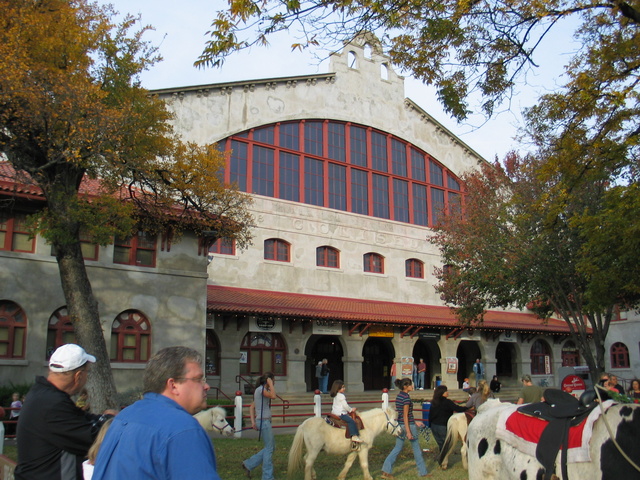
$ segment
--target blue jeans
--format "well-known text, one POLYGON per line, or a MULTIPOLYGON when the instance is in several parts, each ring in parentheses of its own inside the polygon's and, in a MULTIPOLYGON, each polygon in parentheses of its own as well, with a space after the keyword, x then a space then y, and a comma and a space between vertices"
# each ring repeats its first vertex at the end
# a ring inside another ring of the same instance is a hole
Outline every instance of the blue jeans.
POLYGON ((351 436, 359 435, 359 431, 356 423, 349 415, 345 414, 341 415, 340 414, 340 418, 348 424, 349 432, 351 436))
MULTIPOLYGON (((410 441, 419 475, 424 477, 428 472, 422 454, 419 441, 418 432, 416 425, 412 423, 410 426, 411 433, 414 439, 410 441)), ((393 466, 399 454, 402 450, 404 446, 406 437, 403 438, 397 437, 395 445, 393 449, 387 457, 384 462, 382 469, 383 473, 391 474, 392 472, 393 466)))
POLYGON ((446 438, 447 430, 447 425, 438 425, 431 423, 430 427, 434 438, 441 452, 442 451, 443 445, 446 438))
POLYGON ((328 385, 329 375, 326 375, 321 377, 321 387, 320 389, 322 393, 328 393, 328 385))
POLYGON ((264 443, 264 448, 253 456, 243 462, 247 469, 252 470, 262 464, 262 480, 274 480, 274 472, 272 455, 275 447, 274 436, 271 424, 271 419, 266 419, 262 420, 257 420, 257 426, 260 431, 261 438, 264 443))
POLYGON ((425 386, 425 372, 419 372, 418 375, 418 388, 424 388, 425 386))

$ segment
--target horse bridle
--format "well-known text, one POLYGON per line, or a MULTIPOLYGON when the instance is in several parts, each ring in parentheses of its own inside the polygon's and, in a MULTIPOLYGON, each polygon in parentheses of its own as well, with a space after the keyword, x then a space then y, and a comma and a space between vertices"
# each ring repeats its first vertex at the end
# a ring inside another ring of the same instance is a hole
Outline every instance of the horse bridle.
POLYGON ((390 424, 392 428, 390 433, 393 435, 397 428, 401 430, 400 423, 396 421, 395 425, 390 419, 386 411, 384 411, 387 421, 386 427, 387 431, 390 424))
POLYGON ((232 427, 231 426, 225 418, 225 423, 222 427, 218 427, 213 421, 213 418, 211 421, 211 427, 216 430, 222 435, 224 430, 228 427, 235 433, 236 433, 235 429, 232 427))

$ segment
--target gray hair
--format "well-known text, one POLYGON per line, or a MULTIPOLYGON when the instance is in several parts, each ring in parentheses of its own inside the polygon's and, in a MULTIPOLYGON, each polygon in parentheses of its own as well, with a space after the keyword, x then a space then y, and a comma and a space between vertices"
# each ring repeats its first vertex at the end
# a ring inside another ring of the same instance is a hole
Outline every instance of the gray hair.
POLYGON ((143 377, 143 391, 147 392, 162 393, 165 389, 168 378, 181 378, 185 373, 185 368, 187 363, 192 362, 202 365, 202 355, 194 349, 182 346, 167 347, 157 352, 148 362, 143 377))

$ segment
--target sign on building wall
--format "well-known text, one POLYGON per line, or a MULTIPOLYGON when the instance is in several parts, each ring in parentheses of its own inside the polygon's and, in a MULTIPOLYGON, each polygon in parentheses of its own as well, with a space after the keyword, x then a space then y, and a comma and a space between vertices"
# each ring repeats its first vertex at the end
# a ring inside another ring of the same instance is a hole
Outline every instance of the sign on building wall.
POLYGON ((342 323, 336 321, 326 320, 315 320, 313 323, 312 334, 325 335, 335 335, 339 336, 342 335, 342 323))
POLYGON ((454 374, 458 372, 458 358, 454 357, 446 357, 447 367, 447 373, 450 374, 454 374))
POLYGON ((414 357, 401 357, 401 376, 403 377, 407 377, 411 378, 412 377, 412 373, 414 361, 414 357))
POLYGON ((254 332, 263 332, 282 333, 282 321, 280 318, 262 317, 249 317, 249 331, 254 332))
POLYGON ((549 355, 545 355, 544 357, 545 369, 545 374, 550 374, 551 372, 550 356, 549 355))
POLYGON ((499 342, 513 343, 517 343, 517 334, 511 331, 507 331, 502 333, 499 338, 499 342))
POLYGON ((377 325, 374 325, 369 328, 368 333, 370 337, 393 337, 394 335, 393 327, 377 325))
POLYGON ((437 332, 419 332, 418 334, 418 338, 427 340, 429 339, 438 341, 441 337, 441 334, 437 332))

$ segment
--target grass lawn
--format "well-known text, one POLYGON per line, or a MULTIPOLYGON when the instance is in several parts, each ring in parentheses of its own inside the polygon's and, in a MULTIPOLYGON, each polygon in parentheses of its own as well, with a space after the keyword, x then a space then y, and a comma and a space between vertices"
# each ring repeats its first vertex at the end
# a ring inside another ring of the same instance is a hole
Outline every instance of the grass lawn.
MULTIPOLYGON (((242 480, 246 479, 240 466, 241 461, 249 457, 261 449, 262 443, 255 439, 230 439, 219 437, 214 437, 214 445, 217 458, 219 475, 224 480, 242 480)), ((443 471, 437 466, 435 453, 425 453, 425 459, 429 473, 433 473, 435 480, 468 480, 467 471, 462 468, 458 445, 456 453, 449 458, 449 470, 443 471)), ((396 438, 382 433, 377 439, 369 455, 369 466, 371 474, 375 479, 380 479, 381 468, 385 458, 392 449, 396 438)), ((336 479, 344 464, 346 456, 330 456, 321 452, 315 464, 318 480, 326 480, 336 479)), ((276 435, 276 450, 274 454, 275 476, 277 480, 285 480, 286 476, 289 450, 293 439, 293 435, 276 435)), ((399 479, 406 480, 419 480, 409 442, 405 442, 405 447, 399 456, 394 466, 393 474, 399 479)), ((357 458, 347 476, 347 480, 363 480, 363 475, 357 458)), ((5 445, 4 454, 10 458, 17 460, 16 446, 5 445)), ((428 445, 422 436, 420 440, 423 448, 430 448, 432 452, 437 452, 437 446, 432 438, 428 445)), ((262 471, 258 468, 253 473, 253 478, 259 480, 262 471)), ((301 471, 292 479, 297 480, 303 480, 305 474, 301 471)))

